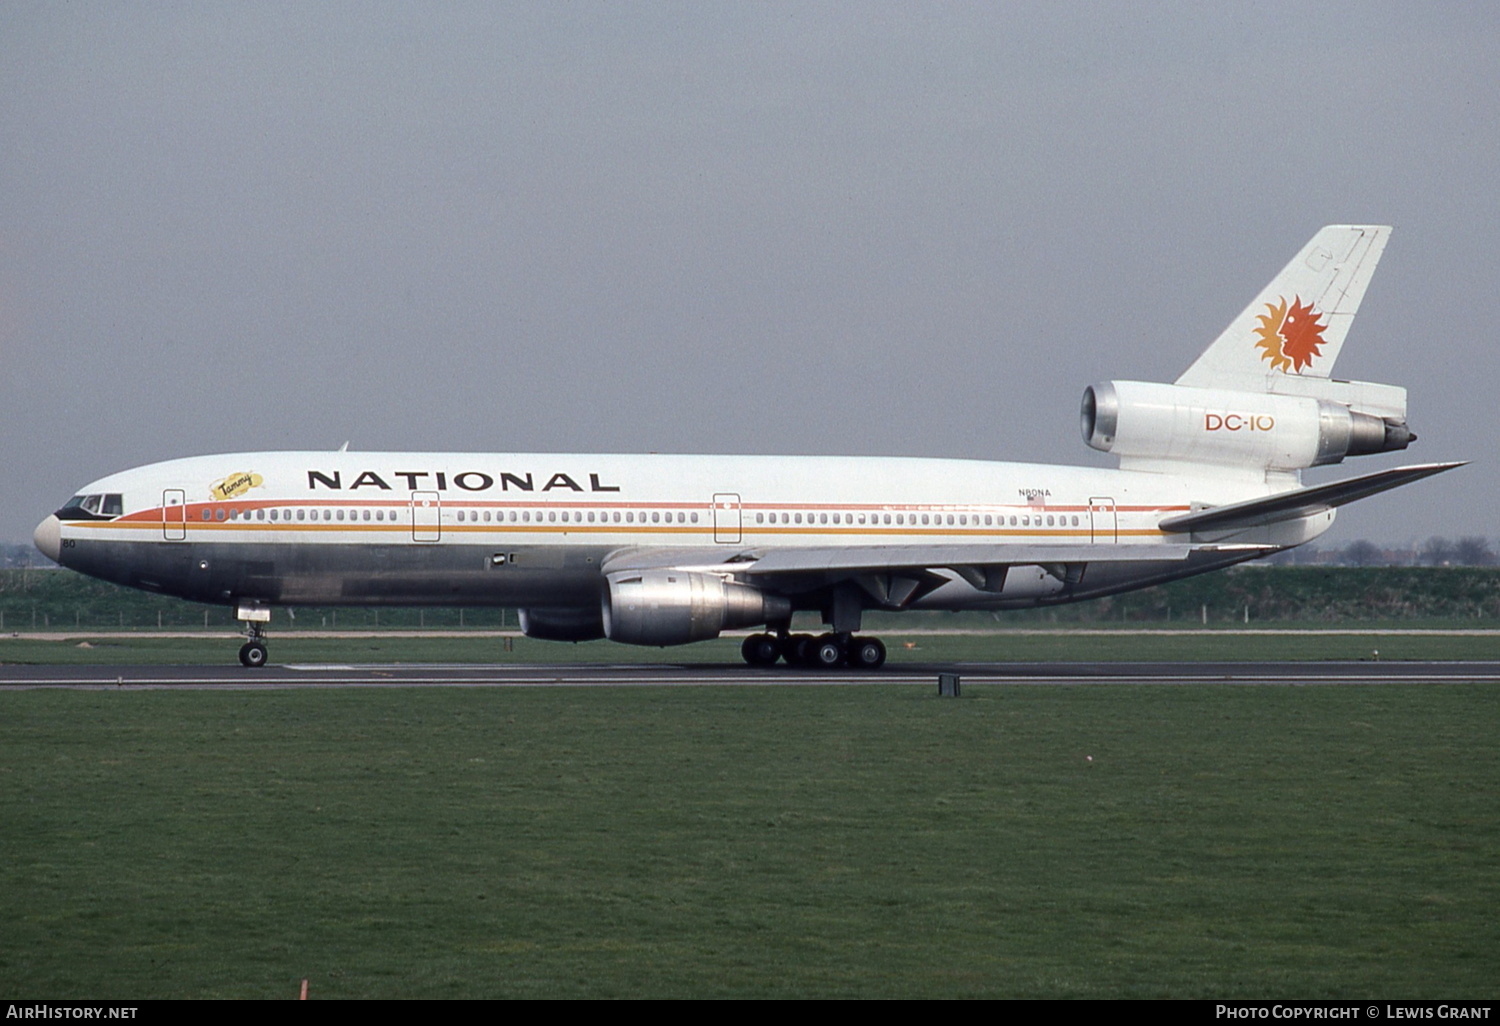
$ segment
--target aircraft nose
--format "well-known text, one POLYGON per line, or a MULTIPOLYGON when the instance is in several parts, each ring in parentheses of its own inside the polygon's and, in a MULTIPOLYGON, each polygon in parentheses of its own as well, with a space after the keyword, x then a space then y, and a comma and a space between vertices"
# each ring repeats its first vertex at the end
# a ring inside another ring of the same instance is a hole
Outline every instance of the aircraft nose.
POLYGON ((33 541, 36 548, 54 562, 60 562, 61 541, 60 530, 60 522, 55 515, 49 515, 36 528, 33 535, 33 541))

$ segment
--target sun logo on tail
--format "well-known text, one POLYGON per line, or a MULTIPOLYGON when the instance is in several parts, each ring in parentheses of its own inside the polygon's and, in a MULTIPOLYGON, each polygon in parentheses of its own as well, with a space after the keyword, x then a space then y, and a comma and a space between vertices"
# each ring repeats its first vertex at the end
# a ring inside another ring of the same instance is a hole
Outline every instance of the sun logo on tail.
POLYGON ((1254 331, 1258 338, 1255 345, 1262 350, 1262 356, 1275 369, 1290 373, 1299 373, 1311 364, 1314 358, 1320 356, 1326 324, 1319 323, 1323 315, 1309 303, 1303 303, 1298 295, 1289 307, 1283 296, 1278 304, 1267 303, 1267 312, 1258 316, 1261 326, 1254 331))

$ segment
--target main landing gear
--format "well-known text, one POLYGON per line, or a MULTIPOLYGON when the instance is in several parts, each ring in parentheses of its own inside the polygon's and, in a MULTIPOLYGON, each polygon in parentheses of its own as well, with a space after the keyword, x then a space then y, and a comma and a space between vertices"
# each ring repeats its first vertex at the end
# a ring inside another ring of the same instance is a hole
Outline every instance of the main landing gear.
POLYGON ((886 660, 886 647, 877 637, 855 637, 848 632, 823 634, 819 636, 759 633, 748 636, 742 644, 742 656, 750 666, 769 667, 782 658, 790 666, 830 669, 845 665, 855 669, 877 670, 886 660))

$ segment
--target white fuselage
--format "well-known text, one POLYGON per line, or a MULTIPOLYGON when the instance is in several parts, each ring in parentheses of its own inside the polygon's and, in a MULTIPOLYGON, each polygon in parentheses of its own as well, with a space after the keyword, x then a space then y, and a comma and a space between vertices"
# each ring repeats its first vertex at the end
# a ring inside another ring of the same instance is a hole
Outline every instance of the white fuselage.
MULTIPOLYGON (((204 601, 328 604, 423 604, 437 602, 565 606, 594 604, 602 567, 623 552, 667 550, 674 564, 738 565, 774 550, 927 546, 1182 546, 1189 538, 1163 532, 1156 524, 1173 513, 1266 495, 1278 489, 1261 476, 1177 475, 1075 467, 922 458, 314 452, 266 452, 183 458, 115 474, 89 484, 79 494, 119 496, 120 516, 61 521, 58 562, 107 578, 204 601)), ((911 604, 929 608, 998 607, 1064 600, 1058 578, 1018 573, 1002 591, 975 589, 958 574, 911 604)), ((1207 551, 1256 547, 1252 555, 1308 540, 1332 522, 1329 513, 1198 545, 1207 551)), ((1126 563, 1112 568, 1106 592, 1163 580, 1163 569, 1150 560, 1137 582, 1126 563)), ((1166 577, 1209 568, 1196 559, 1166 577)))

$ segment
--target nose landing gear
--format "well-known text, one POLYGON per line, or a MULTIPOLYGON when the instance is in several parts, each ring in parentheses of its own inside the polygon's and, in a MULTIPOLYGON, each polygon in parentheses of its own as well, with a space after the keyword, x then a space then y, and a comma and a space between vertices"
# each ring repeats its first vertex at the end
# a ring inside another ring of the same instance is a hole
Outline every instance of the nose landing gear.
POLYGON ((246 643, 240 648, 239 657, 241 664, 248 668, 258 668, 265 665, 268 658, 268 649, 262 641, 254 640, 246 643))
POLYGON ((270 609, 256 604, 241 604, 236 607, 236 618, 244 622, 247 641, 239 650, 239 659, 243 666, 250 668, 264 667, 268 659, 268 650, 264 640, 265 634, 264 624, 270 621, 270 609))

